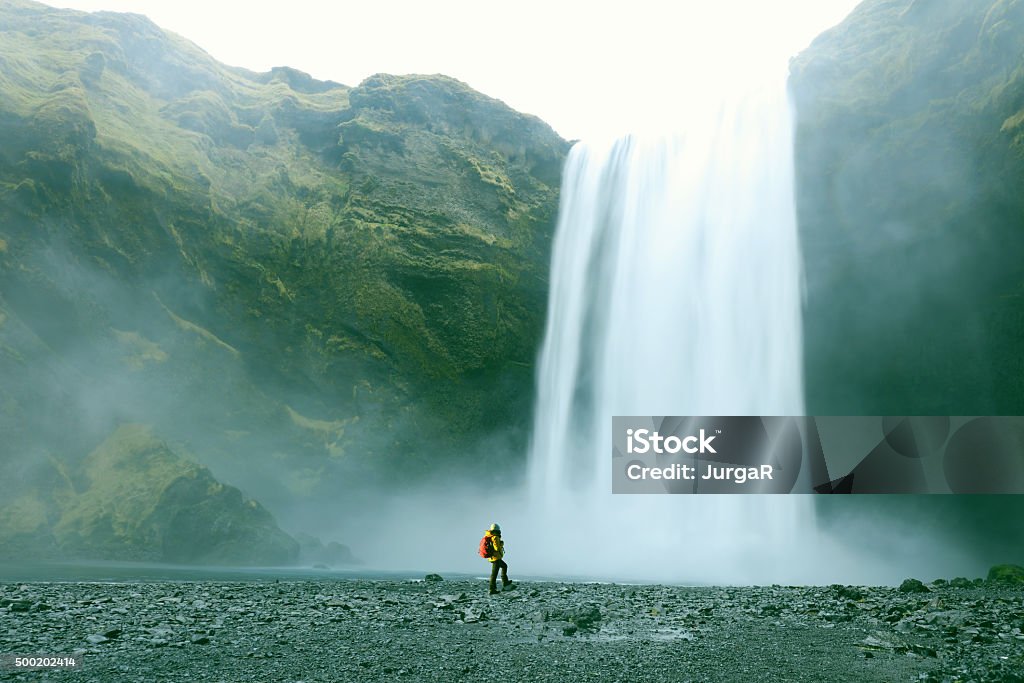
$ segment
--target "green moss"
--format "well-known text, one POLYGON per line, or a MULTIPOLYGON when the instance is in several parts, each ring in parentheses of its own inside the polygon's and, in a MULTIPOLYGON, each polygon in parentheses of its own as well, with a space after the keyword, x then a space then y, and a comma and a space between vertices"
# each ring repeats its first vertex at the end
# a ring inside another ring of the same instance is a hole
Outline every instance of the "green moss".
MULTIPOLYGON (((15 321, 0 326, 5 390, 23 418, 19 432, 75 462, 117 426, 117 414, 129 414, 169 437, 197 443, 196 451, 274 496, 279 481, 239 462, 265 459, 317 473, 319 483, 298 488, 327 496, 380 462, 413 478, 434 467, 435 454, 483 467, 474 445, 496 432, 513 434, 511 450, 523 452, 532 394, 532 370, 543 326, 547 274, 561 165, 569 146, 546 125, 445 76, 376 76, 353 88, 283 68, 260 74, 221 65, 192 44, 136 16, 79 13, 26 2, 0 3, 0 47, 0 187, 0 292, 12 301, 15 321), (71 407, 69 427, 56 420, 52 406, 70 400, 37 379, 69 373, 96 387, 127 376, 141 385, 130 405, 113 405, 98 418, 71 407), (347 425, 338 432, 310 429, 310 425, 347 425)), ((125 517, 102 517, 99 494, 79 518, 114 538, 125 532, 125 517)))
POLYGON ((1024 586, 1024 568, 1018 565, 1004 564, 991 567, 987 575, 987 581, 994 583, 998 583, 1011 585, 1024 586))
POLYGON ((134 558, 179 561, 221 561, 244 564, 255 561, 286 562, 297 555, 297 544, 279 530, 271 517, 257 502, 244 500, 238 491, 213 479, 206 469, 176 454, 145 425, 125 425, 116 430, 82 462, 83 490, 69 500, 53 530, 58 547, 67 555, 100 558, 134 558))
POLYGON ((180 477, 196 478, 199 469, 197 465, 184 461, 153 436, 150 428, 142 425, 127 425, 119 429, 88 456, 84 464, 85 490, 69 506, 55 530, 58 539, 64 544, 74 544, 79 538, 83 543, 100 533, 99 527, 106 526, 114 538, 104 540, 131 543, 139 523, 152 514, 164 490, 180 477))
POLYGON ((112 330, 115 337, 125 348, 124 360, 131 368, 140 369, 147 363, 165 363, 168 359, 168 354, 157 344, 147 339, 136 332, 112 330))
POLYGON ((1024 206, 1016 181, 1024 172, 1020 127, 1024 73, 1018 59, 1024 47, 1024 21, 1017 2, 940 2, 867 0, 839 25, 821 35, 793 62, 791 84, 797 109, 796 156, 799 218, 808 289, 805 324, 809 411, 820 414, 1019 414, 1024 407, 1024 379, 1010 369, 1019 366, 1022 334, 1020 301, 1010 296, 1024 280, 1019 254, 1024 248, 1024 206))
POLYGON ((8 502, 0 508, 0 538, 5 540, 14 536, 46 533, 48 529, 48 508, 36 493, 21 495, 8 502))

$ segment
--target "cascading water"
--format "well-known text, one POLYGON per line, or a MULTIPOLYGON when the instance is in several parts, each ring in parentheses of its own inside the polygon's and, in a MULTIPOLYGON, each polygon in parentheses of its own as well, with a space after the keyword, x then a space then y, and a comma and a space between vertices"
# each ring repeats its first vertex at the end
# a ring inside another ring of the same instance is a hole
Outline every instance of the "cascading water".
MULTIPOLYGON (((676 135, 648 138, 630 135, 604 144, 577 143, 565 165, 559 221, 554 244, 546 337, 539 362, 538 394, 530 463, 531 508, 556 546, 585 527, 587 537, 599 540, 585 551, 588 567, 575 566, 572 560, 560 569, 569 573, 684 581, 757 581, 806 578, 793 563, 795 547, 806 550, 815 533, 812 504, 808 496, 612 496, 610 478, 610 436, 612 415, 802 415, 804 410, 801 364, 801 269, 794 210, 792 124, 783 78, 778 84, 688 115, 676 135)), ((546 559, 557 564, 557 547, 551 547, 546 559)))

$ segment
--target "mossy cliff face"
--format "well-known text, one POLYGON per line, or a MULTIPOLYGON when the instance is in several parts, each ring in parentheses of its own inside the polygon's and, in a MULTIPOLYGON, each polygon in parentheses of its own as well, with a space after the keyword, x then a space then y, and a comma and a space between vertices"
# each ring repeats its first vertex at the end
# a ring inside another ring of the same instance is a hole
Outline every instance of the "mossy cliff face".
POLYGON ((122 425, 73 470, 54 458, 21 463, 21 467, 6 469, 0 495, 5 503, 0 509, 0 560, 17 560, 25 557, 146 560, 170 562, 285 565, 298 559, 299 544, 279 528, 270 513, 254 500, 246 500, 238 489, 216 481, 207 468, 181 456, 141 425, 122 425))
MULTIPOLYGON (((866 0, 839 26, 822 34, 793 62, 791 83, 797 110, 796 158, 798 211, 807 282, 805 322, 807 407, 810 414, 957 415, 1024 415, 1024 82, 1024 3, 1017 0, 866 0)), ((880 525, 899 519, 925 537, 947 538, 995 561, 1019 560, 1024 541, 1024 503, 1019 496, 882 496, 875 500, 834 498, 817 501, 822 520, 835 519, 841 534, 845 520, 877 513, 880 525)))
POLYGON ((797 107, 798 209, 807 276, 806 342, 808 410, 813 414, 925 414, 979 415, 1024 413, 1024 177, 1024 3, 1015 0, 985 1, 867 0, 838 26, 823 34, 793 62, 791 83, 797 107))
MULTIPOLYGON (((317 80, 287 67, 260 74, 221 65, 190 43, 135 15, 74 13, 20 0, 0 0, 0 403, 0 462, 51 463, 73 480, 88 468, 86 456, 123 423, 148 424, 158 438, 187 443, 196 458, 273 509, 294 501, 343 495, 344 487, 398 473, 407 480, 465 465, 493 466, 504 454, 521 455, 530 418, 534 360, 543 324, 548 260, 561 164, 569 145, 544 124, 445 76, 375 76, 354 88, 317 80)), ((58 522, 59 512, 41 502, 27 518, 58 522)))
POLYGON ((140 425, 123 425, 84 459, 79 487, 81 491, 61 498, 62 515, 53 528, 56 550, 64 555, 108 559, 143 559, 193 563, 217 562, 268 565, 284 565, 298 558, 299 544, 279 529, 270 513, 254 500, 245 500, 239 490, 216 481, 207 469, 181 457, 140 425))

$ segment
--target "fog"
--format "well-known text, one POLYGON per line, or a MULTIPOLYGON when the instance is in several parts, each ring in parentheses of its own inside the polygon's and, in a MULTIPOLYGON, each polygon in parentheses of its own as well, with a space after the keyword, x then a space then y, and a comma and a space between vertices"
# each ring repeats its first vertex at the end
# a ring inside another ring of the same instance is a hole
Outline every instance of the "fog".
POLYGON ((590 508, 572 509, 556 517, 537 514, 527 495, 517 489, 482 492, 469 481, 399 494, 367 491, 344 504, 326 504, 315 509, 292 508, 284 512, 286 523, 311 530, 322 537, 346 539, 363 563, 359 569, 487 575, 489 565, 475 553, 482 532, 493 522, 501 524, 512 579, 550 578, 623 582, 658 582, 695 585, 833 584, 896 585, 909 576, 923 579, 982 576, 992 563, 1008 558, 1006 553, 979 551, 974 539, 952 532, 951 525, 928 521, 928 517, 878 511, 872 496, 857 496, 835 521, 795 538, 779 530, 763 535, 752 530, 743 535, 723 534, 732 525, 716 523, 715 512, 734 515, 738 507, 753 510, 770 506, 786 507, 786 496, 609 496, 590 508))
MULTIPOLYGON (((502 524, 511 576, 700 584, 829 583, 894 584, 907 577, 979 576, 992 563, 1022 559, 1019 497, 729 496, 613 496, 605 480, 607 419, 636 405, 652 412, 699 414, 904 413, 993 414, 1016 401, 987 360, 995 344, 988 315, 975 309, 979 297, 1001 296, 1014 276, 989 265, 1018 258, 1001 205, 978 220, 979 234, 949 237, 945 232, 968 219, 1001 168, 979 178, 973 163, 974 148, 949 124, 934 131, 930 154, 895 153, 904 162, 888 176, 881 146, 857 148, 827 183, 814 184, 814 162, 827 158, 834 139, 798 151, 809 170, 796 190, 830 198, 802 208, 797 235, 788 128, 755 140, 775 142, 769 159, 743 157, 734 177, 724 151, 680 172, 715 201, 714 211, 692 203, 652 172, 628 203, 640 212, 657 202, 706 219, 692 233, 668 223, 656 241, 649 224, 665 218, 660 208, 633 222, 633 242, 607 242, 591 253, 575 242, 562 251, 582 276, 568 296, 585 296, 573 320, 579 355, 594 361, 575 363, 553 351, 548 365, 539 357, 532 449, 520 414, 487 433, 450 438, 423 398, 370 363, 343 377, 325 376, 316 358, 235 311, 164 245, 151 247, 166 270, 144 269, 82 247, 106 242, 102 222, 130 225, 138 218, 116 206, 85 226, 81 244, 65 235, 76 218, 3 225, 34 248, 9 253, 0 275, 0 432, 0 520, 16 526, 27 518, 25 496, 39 500, 32 518, 57 523, 69 491, 81 490, 81 461, 121 424, 146 423, 175 453, 208 466, 216 478, 266 505, 285 531, 347 544, 364 570, 486 573, 476 542, 491 522, 502 524), (665 346, 592 338, 627 306, 639 313, 630 325, 661 315, 678 341, 665 346), (692 386, 722 378, 722 369, 736 370, 718 396, 670 395, 660 404, 622 376, 636 374, 692 386), (725 240, 707 225, 733 213, 765 215, 750 195, 767 192, 772 219, 750 225, 749 240, 725 240), (692 271, 658 254, 692 255, 703 249, 714 256, 705 271, 692 271), (722 323, 695 341, 676 329, 702 317, 722 323), (570 462, 588 469, 586 486, 552 475, 570 462), (886 203, 920 185, 923 198, 894 212, 886 203), (767 161, 778 162, 756 175, 769 189, 747 188, 744 173, 767 161), (564 369, 568 377, 545 405, 542 388, 564 369), (956 195, 954 217, 939 215, 937 199, 956 195), (547 431, 562 446, 539 453, 537 434, 547 431), (693 357, 720 371, 711 379, 688 367, 693 357), (938 379, 905 367, 940 366, 938 379), (547 426, 550 406, 571 408, 547 426), (758 236, 762 222, 789 232, 758 236), (801 309, 799 281, 805 271, 807 306, 801 309), (975 248, 968 272, 960 255, 975 248), (382 390, 361 391, 367 376, 382 390), (737 255, 736 243, 760 245, 737 255), (760 402, 765 385, 779 394, 760 402)), ((725 77, 751 56, 732 44, 729 52, 706 51, 708 37, 687 54, 703 58, 693 82, 659 80, 662 70, 634 80, 636 64, 580 75, 590 92, 625 103, 596 134, 621 131, 623 112, 636 114, 644 89, 659 88, 681 96, 671 107, 647 106, 636 128, 671 128, 675 109, 735 85, 725 77)), ((742 138, 744 124, 771 118, 756 112, 734 120, 727 136, 712 132, 701 140, 742 138)), ((908 102, 929 100, 934 84, 902 91, 908 102)), ((776 76, 799 43, 765 61, 776 76)), ((509 97, 509 103, 542 114, 536 99, 509 97)), ((552 68, 552 80, 563 94, 567 74, 552 68)), ((635 161, 646 172, 674 161, 635 161)), ((669 63, 678 57, 660 47, 655 61, 669 63)), ((558 128, 574 136, 577 129, 551 115, 558 128)), ((571 316, 552 316, 546 334, 571 316)), ((738 37, 766 32, 750 23, 738 37)), ((912 126, 897 127, 883 135, 910 134, 912 126)), ((587 201, 610 195, 602 184, 587 201)), ((480 75, 454 73, 476 85, 480 75)), ((504 98, 501 86, 481 88, 504 98)))
MULTIPOLYGON (((325 471, 326 453, 303 445, 309 434, 242 397, 256 386, 243 365, 232 365, 230 353, 176 324, 151 293, 160 287, 164 306, 185 316, 185 300, 193 300, 191 318, 197 321, 205 305, 201 297, 171 294, 188 288, 168 274, 133 290, 57 248, 50 248, 32 258, 51 264, 52 291, 35 290, 38 313, 54 330, 50 345, 23 326, 21 292, 8 281, 3 298, 5 342, 19 341, 30 364, 5 367, 5 397, 18 399, 25 412, 3 426, 8 438, 1 447, 7 485, 0 492, 0 509, 22 492, 24 482, 38 482, 38 469, 55 456, 72 466, 121 423, 153 423, 160 437, 185 456, 209 465, 216 477, 265 503, 288 533, 305 533, 349 545, 361 569, 484 574, 488 565, 475 554, 479 536, 493 521, 503 525, 512 577, 560 577, 592 580, 689 583, 897 583, 907 576, 925 578, 980 575, 990 563, 1014 559, 1002 533, 1021 533, 1012 526, 1014 498, 931 496, 926 502, 873 496, 616 496, 607 493, 585 500, 566 490, 562 506, 543 505, 527 487, 525 455, 516 434, 497 433, 459 454, 445 452, 435 473, 410 479, 393 460, 383 468, 355 458, 325 471), (108 324, 137 331, 169 356, 163 363, 125 364, 120 341, 96 331, 108 324), (91 312, 84 320, 70 315, 54 321, 42 296, 64 297, 91 312), (776 509, 775 526, 725 524, 717 515, 748 518, 776 509), (790 524, 796 498, 804 511, 816 509, 817 524, 790 524), (468 475, 458 464, 459 457, 488 464, 468 475), (248 433, 240 442, 225 434, 240 426, 248 433), (306 489, 295 483, 307 475, 306 489), (119 321, 107 318, 116 308, 119 321)), ((413 430, 364 407, 362 444, 368 452, 382 452, 398 430, 413 430)), ((300 397, 284 396, 274 399, 299 406, 300 397)))

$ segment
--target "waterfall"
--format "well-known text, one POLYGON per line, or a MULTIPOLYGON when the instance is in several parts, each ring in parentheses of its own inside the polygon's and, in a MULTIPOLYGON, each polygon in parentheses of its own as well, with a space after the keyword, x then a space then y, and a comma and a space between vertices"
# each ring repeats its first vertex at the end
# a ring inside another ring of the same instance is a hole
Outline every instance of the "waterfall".
POLYGON ((613 496, 611 492, 611 416, 616 415, 802 415, 801 267, 794 209, 792 123, 784 78, 776 83, 687 112, 674 135, 624 137, 603 142, 579 142, 572 148, 564 170, 559 218, 554 242, 546 333, 539 362, 536 410, 529 463, 530 507, 538 533, 550 538, 545 565, 569 573, 681 581, 756 582, 808 577, 794 564, 816 534, 811 499, 801 495, 699 496, 613 496), (586 551, 587 567, 557 560, 580 530, 596 542, 586 551))

